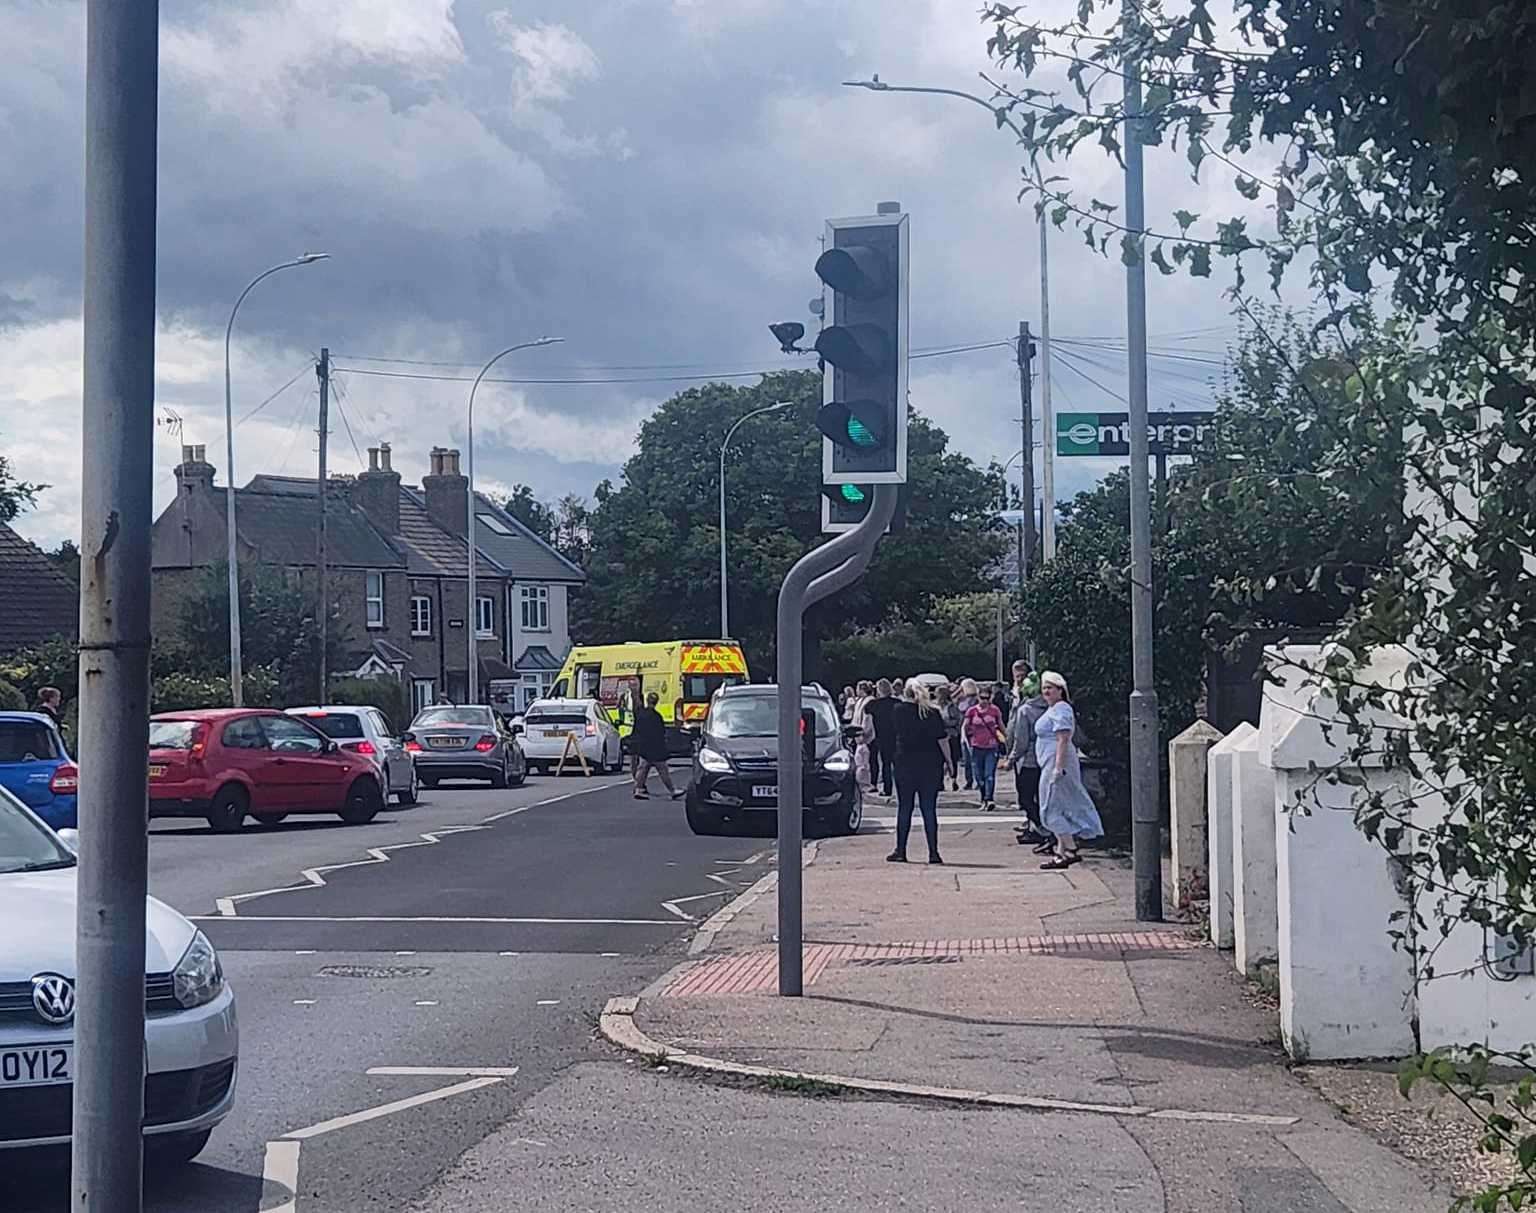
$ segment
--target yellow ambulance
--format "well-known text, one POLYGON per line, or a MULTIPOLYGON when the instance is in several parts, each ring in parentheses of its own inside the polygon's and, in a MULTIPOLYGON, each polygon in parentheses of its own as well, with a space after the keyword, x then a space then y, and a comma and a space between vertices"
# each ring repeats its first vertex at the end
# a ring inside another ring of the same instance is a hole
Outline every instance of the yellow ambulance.
POLYGON ((573 647, 549 692, 552 698, 594 698, 606 707, 625 738, 631 730, 634 710, 651 691, 659 695, 658 710, 666 724, 670 752, 681 756, 691 752, 693 734, 706 716, 711 696, 721 687, 750 681, 746 662, 738 642, 727 640, 672 640, 573 647))

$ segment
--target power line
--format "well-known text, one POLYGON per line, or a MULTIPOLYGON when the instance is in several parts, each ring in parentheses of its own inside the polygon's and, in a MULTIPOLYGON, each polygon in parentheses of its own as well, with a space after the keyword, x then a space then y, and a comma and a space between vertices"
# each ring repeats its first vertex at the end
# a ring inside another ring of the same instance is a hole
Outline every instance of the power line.
POLYGON ((333 378, 332 382, 335 389, 335 397, 338 410, 358 462, 359 468, 362 469, 366 466, 355 438, 344 405, 344 399, 348 393, 344 384, 338 382, 333 378))
POLYGON ((236 428, 259 413, 271 403, 286 391, 304 375, 312 369, 312 364, 306 364, 285 383, 260 403, 236 421, 236 428))
POLYGON ((1079 367, 1075 365, 1076 357, 1068 352, 1058 350, 1059 360, 1066 367, 1082 378, 1108 395, 1129 407, 1127 398, 1098 381, 1079 367))

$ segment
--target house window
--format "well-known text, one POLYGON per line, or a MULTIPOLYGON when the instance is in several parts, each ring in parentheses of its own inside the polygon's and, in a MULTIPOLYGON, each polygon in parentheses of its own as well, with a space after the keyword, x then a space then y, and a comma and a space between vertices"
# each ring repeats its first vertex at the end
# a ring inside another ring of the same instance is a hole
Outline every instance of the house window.
POLYGON ((411 632, 412 636, 430 636, 432 632, 432 601, 429 596, 412 596, 410 603, 411 632))
POLYGON ((536 700, 547 696, 552 677, 552 674, 526 673, 521 676, 521 696, 522 706, 525 710, 536 700))
POLYGON ((365 574, 366 626, 370 628, 382 628, 385 623, 384 592, 384 573, 371 571, 365 574))
POLYGON ((521 600, 521 620, 523 631, 548 631, 550 627, 549 618, 549 591, 547 586, 537 585, 520 586, 521 600))
POLYGON ((413 715, 432 705, 435 697, 435 688, 433 679, 413 678, 411 691, 413 715))
POLYGON ((488 596, 477 596, 475 616, 477 637, 490 638, 495 636, 494 625, 494 597, 488 596))

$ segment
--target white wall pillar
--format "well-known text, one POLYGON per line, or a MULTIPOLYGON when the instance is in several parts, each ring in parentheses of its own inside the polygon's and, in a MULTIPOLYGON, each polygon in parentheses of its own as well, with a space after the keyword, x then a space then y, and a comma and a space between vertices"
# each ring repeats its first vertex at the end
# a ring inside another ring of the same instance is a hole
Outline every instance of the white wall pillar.
POLYGON ((1278 895, 1276 857, 1277 798, 1275 772, 1260 763, 1258 730, 1253 730, 1233 748, 1230 763, 1232 810, 1232 864, 1234 963, 1238 970, 1252 977, 1261 965, 1278 959, 1278 895))
POLYGON ((1233 835, 1235 815, 1233 765, 1233 751, 1240 743, 1257 736, 1257 729, 1251 724, 1242 721, 1226 736, 1212 746, 1207 755, 1207 788, 1206 799, 1208 842, 1209 911, 1211 940, 1218 949, 1231 949, 1234 945, 1234 878, 1233 835))
POLYGON ((1198 720, 1169 743, 1171 821, 1172 825, 1172 859, 1175 905, 1181 906, 1208 896, 1207 856, 1208 852, 1206 797, 1207 785, 1207 753, 1223 735, 1205 720, 1198 720))

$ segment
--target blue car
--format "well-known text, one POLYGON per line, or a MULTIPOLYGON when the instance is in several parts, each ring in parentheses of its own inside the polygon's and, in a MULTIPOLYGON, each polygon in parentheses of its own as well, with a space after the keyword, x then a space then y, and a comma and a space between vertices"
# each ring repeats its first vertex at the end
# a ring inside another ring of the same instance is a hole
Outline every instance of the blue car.
POLYGON ((77 828, 78 769, 68 753, 61 733, 51 717, 40 713, 0 711, 0 784, 54 829, 77 828))

